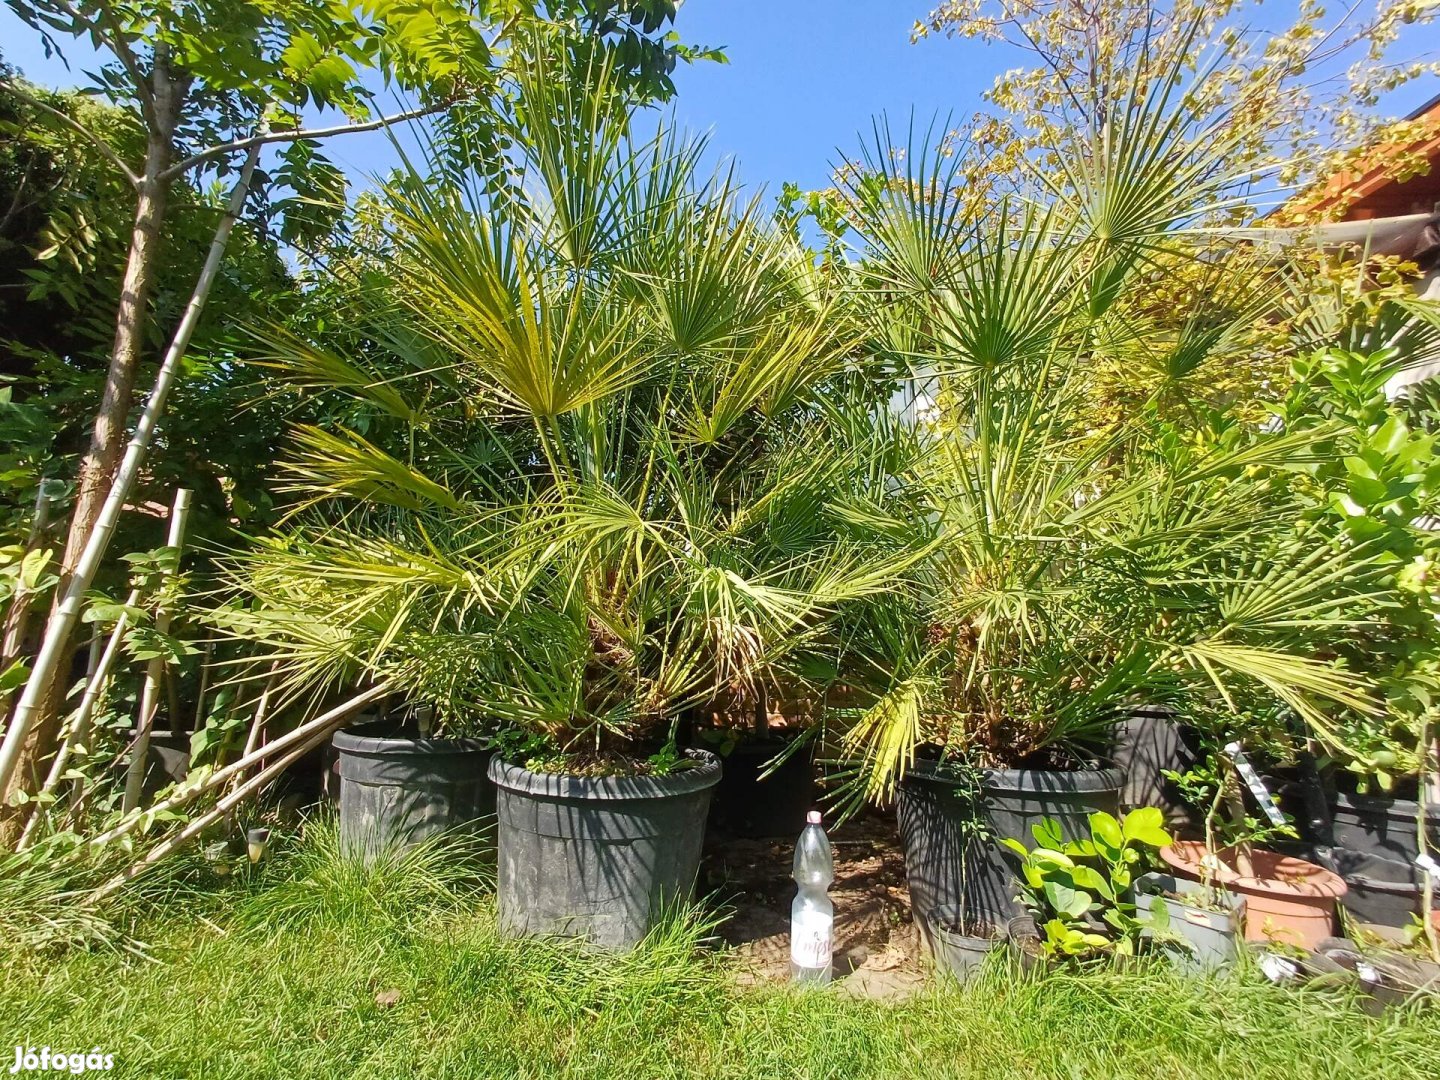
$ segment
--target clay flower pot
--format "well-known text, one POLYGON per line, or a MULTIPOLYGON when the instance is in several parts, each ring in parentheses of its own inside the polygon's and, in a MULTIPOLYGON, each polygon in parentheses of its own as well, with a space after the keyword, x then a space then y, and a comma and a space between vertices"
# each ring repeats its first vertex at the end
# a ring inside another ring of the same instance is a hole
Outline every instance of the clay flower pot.
MULTIPOLYGON (((1252 853, 1254 876, 1242 876, 1225 864, 1231 853, 1221 851, 1219 863, 1208 876, 1214 882, 1246 898, 1245 937, 1248 941, 1285 943, 1313 950, 1332 933, 1337 899, 1346 893, 1347 887, 1341 876, 1307 861, 1257 849, 1252 853)), ((1161 858, 1180 876, 1200 881, 1205 848, 1199 841, 1180 841, 1161 850, 1161 858)))

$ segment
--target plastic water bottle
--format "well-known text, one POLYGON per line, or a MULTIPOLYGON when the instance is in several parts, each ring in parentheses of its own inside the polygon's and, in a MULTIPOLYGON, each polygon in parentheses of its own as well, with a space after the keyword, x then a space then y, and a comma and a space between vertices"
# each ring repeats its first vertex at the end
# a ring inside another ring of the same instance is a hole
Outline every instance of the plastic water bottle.
POLYGON ((798 892, 792 905, 791 938, 791 970, 793 980, 805 982, 829 983, 832 972, 832 948, 833 904, 826 892, 834 877, 832 850, 821 824, 821 813, 810 811, 795 850, 792 875, 798 886, 798 892))

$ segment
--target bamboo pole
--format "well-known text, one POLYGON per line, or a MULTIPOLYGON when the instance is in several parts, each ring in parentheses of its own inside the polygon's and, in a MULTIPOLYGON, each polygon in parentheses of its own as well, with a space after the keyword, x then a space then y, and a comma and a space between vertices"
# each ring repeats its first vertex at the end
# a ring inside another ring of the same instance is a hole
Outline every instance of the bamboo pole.
POLYGON ((260 746, 269 711, 272 694, 277 684, 279 662, 277 661, 271 665, 269 676, 263 686, 257 702, 254 716, 241 755, 242 759, 251 757, 260 746))
MULTIPOLYGON (((150 735, 159 705, 159 692, 165 666, 163 658, 155 657, 148 662, 140 703, 135 733, 131 746, 121 812, 132 812, 139 804, 148 758, 150 735)), ((177 574, 193 493, 190 489, 181 488, 176 491, 170 517, 167 547, 175 551, 174 565, 166 570, 160 584, 162 591, 165 579, 177 574)), ((169 606, 162 602, 155 616, 155 628, 161 635, 168 634, 173 619, 169 606)))
POLYGON ((8 796, 30 734, 42 712, 50 688, 66 659, 71 634, 125 505, 138 478, 171 389, 218 272, 231 232, 243 209, 257 163, 260 145, 252 146, 212 239, 208 255, 175 333, 165 353, 148 398, 96 522, 75 565, 68 586, 47 623, 44 638, 31 673, 0 748, 0 801, 8 796))
POLYGON ((160 812, 173 810, 218 787, 240 772, 246 770, 269 755, 282 752, 313 735, 317 741, 329 734, 353 713, 388 692, 388 686, 381 684, 355 696, 261 748, 248 758, 243 758, 215 772, 193 788, 173 795, 152 807, 147 814, 134 813, 110 830, 89 840, 89 846, 101 846, 132 832, 142 820, 160 812))
POLYGON ((1440 779, 1440 752, 1431 759, 1430 748, 1429 724, 1422 718, 1419 744, 1421 776, 1417 795, 1418 843, 1417 858, 1421 865, 1421 931, 1433 961, 1440 963, 1440 933, 1437 929, 1434 920, 1436 893, 1436 878, 1431 857, 1428 831, 1430 826, 1429 808, 1432 804, 1430 788, 1440 779))
MULTIPOLYGON (((91 668, 82 697, 44 783, 39 791, 41 795, 53 792, 58 786, 67 764, 76 747, 85 745, 94 708, 105 685, 129 621, 128 612, 122 612, 111 633, 105 648, 91 668)), ((38 809, 27 821, 17 845, 17 850, 25 850, 42 813, 38 809)), ((126 608, 136 606, 140 597, 140 589, 132 589, 126 602, 126 608)))
MULTIPOLYGON (((213 808, 188 824, 177 834, 158 845, 124 871, 96 889, 88 898, 93 902, 103 899, 185 844, 211 825, 220 820, 242 801, 257 792, 317 746, 348 714, 384 692, 383 688, 377 688, 349 701, 327 714, 328 724, 322 728, 316 726, 320 720, 310 722, 308 735, 292 743, 293 748, 217 801, 213 808), (345 709, 344 715, 335 716, 341 707, 345 709)), ((283 740, 277 740, 254 755, 257 759, 277 752, 283 740)), ((291 736, 299 735, 303 728, 292 732, 291 736)))
POLYGON ((200 731, 205 725, 205 719, 204 706, 209 687, 211 665, 213 658, 213 644, 207 641, 203 648, 203 654, 201 664, 194 717, 191 727, 191 731, 200 731))

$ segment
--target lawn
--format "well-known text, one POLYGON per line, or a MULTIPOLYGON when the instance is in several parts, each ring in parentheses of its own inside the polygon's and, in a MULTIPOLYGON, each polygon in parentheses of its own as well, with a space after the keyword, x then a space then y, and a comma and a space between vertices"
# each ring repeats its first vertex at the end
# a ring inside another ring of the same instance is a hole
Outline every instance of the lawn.
POLYGON ((74 949, 54 957, 10 954, 0 1000, 6 1071, 17 1042, 71 1053, 98 1047, 114 1056, 116 1076, 234 1078, 273 1077, 882 1077, 1325 1078, 1434 1077, 1440 1054, 1440 1011, 1428 1005, 1374 1019, 1337 992, 1275 988, 1251 972, 1220 981, 1187 981, 1162 970, 1090 972, 1024 980, 1001 968, 970 990, 939 984, 899 1005, 854 999, 841 992, 739 987, 731 958, 695 946, 706 928, 676 923, 623 959, 591 954, 557 943, 509 941, 498 936, 487 892, 462 878, 440 849, 366 871, 339 861, 327 839, 218 890, 162 895, 132 929, 146 957, 121 948, 74 949))

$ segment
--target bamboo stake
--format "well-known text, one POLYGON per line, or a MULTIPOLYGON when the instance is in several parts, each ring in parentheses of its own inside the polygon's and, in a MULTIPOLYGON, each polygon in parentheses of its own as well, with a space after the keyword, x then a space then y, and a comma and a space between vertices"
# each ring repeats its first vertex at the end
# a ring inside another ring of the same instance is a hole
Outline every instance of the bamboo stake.
POLYGON ((89 846, 101 846, 132 832, 145 817, 164 811, 173 810, 214 789, 269 755, 281 752, 313 735, 317 740, 329 734, 353 713, 388 692, 388 686, 381 684, 351 698, 318 717, 301 725, 292 731, 261 748, 254 754, 216 771, 193 789, 176 793, 152 807, 148 814, 134 814, 108 831, 89 840, 89 846))
MULTIPOLYGON (((347 702, 322 718, 328 720, 326 726, 318 729, 319 720, 311 722, 309 735, 299 741, 295 747, 219 800, 211 810, 192 821, 179 832, 153 849, 124 871, 95 890, 88 899, 93 902, 103 899, 185 844, 211 825, 221 819, 246 798, 258 791, 311 751, 351 712, 384 692, 384 688, 377 688, 347 702), (340 708, 346 709, 342 715, 335 717, 340 708)), ((256 759, 277 752, 283 740, 277 740, 256 754, 256 759)), ((291 736, 299 734, 302 729, 297 729, 291 736)))
POLYGON ((1225 771, 1224 788, 1224 797, 1233 823, 1236 827, 1240 837, 1234 848, 1234 869, 1241 877, 1254 877, 1251 842, 1245 834, 1244 830, 1246 815, 1239 774, 1234 762, 1225 757, 1228 767, 1225 771))
MULTIPOLYGON (((44 788, 52 790, 75 748, 86 746, 93 712, 108 680, 110 671, 129 625, 129 611, 123 611, 117 620, 104 650, 95 667, 94 674, 89 678, 75 714, 75 721, 57 754, 44 788)), ((136 587, 127 598, 125 608, 132 608, 140 601, 141 591, 136 587)))
POLYGON ((242 759, 251 757, 260 746, 270 706, 271 696, 277 684, 279 662, 277 661, 271 665, 270 673, 259 695, 254 716, 241 755, 242 759))
POLYGON ((70 637, 123 509, 138 478, 176 376, 217 274, 231 233, 243 209, 258 160, 260 145, 251 147, 222 218, 212 238, 209 252, 183 315, 161 363, 148 398, 93 529, 76 563, 68 586, 47 624, 44 638, 31 673, 0 748, 0 802, 9 794, 30 733, 41 714, 50 688, 64 662, 70 637))
MULTIPOLYGON (((90 719, 103 686, 108 680, 108 676, 128 621, 128 615, 122 611, 103 652, 98 650, 99 637, 93 638, 85 688, 80 703, 70 717, 68 726, 45 781, 38 793, 42 796, 51 793, 57 788, 73 750, 87 738, 90 719)), ((45 810, 42 805, 27 820, 17 845, 17 852, 25 849, 45 810)), ((139 601, 140 591, 133 589, 125 606, 132 607, 139 601)))
MULTIPOLYGON (((141 697, 136 729, 131 748, 121 812, 131 812, 138 806, 147 764, 151 730, 159 704, 159 689, 165 666, 163 658, 154 657, 148 663, 141 697)), ((167 546, 176 552, 174 566, 166 571, 164 578, 177 574, 193 492, 189 489, 181 488, 176 491, 170 517, 167 546)), ((169 632, 173 614, 163 602, 155 616, 156 631, 163 635, 169 632)))
MULTIPOLYGON (((1440 753, 1430 760, 1429 725, 1422 716, 1419 745, 1421 774, 1417 797, 1418 843, 1417 857, 1423 863, 1428 862, 1430 844, 1428 835, 1430 796, 1428 790, 1440 775, 1440 753)), ((1427 868, 1421 867, 1421 929, 1432 959, 1440 964, 1440 933, 1434 923, 1436 876, 1427 868)))
POLYGON ((210 673, 211 664, 213 659, 213 647, 210 642, 206 642, 203 648, 203 654, 200 671, 199 685, 197 690, 196 707, 191 731, 199 731, 204 727, 205 721, 204 706, 209 687, 210 673))

